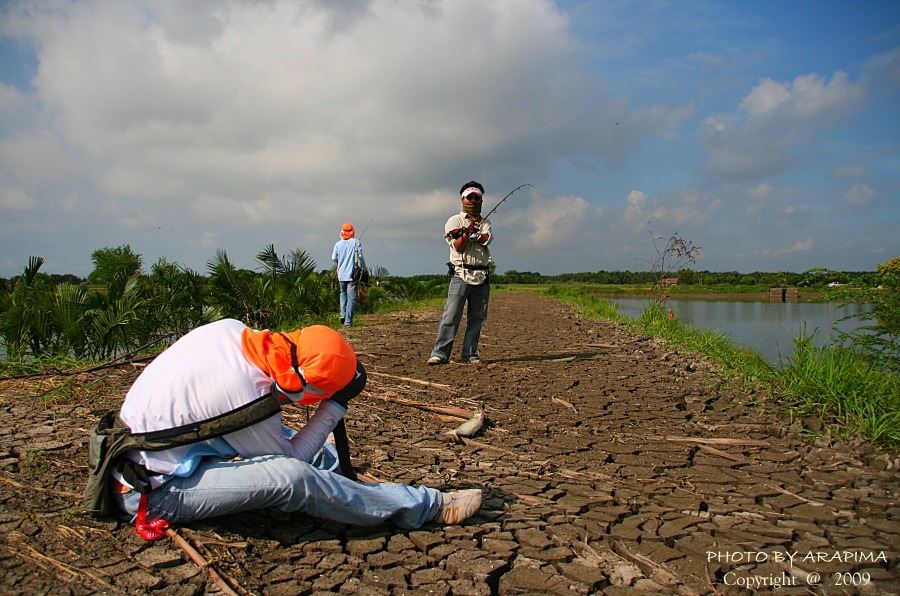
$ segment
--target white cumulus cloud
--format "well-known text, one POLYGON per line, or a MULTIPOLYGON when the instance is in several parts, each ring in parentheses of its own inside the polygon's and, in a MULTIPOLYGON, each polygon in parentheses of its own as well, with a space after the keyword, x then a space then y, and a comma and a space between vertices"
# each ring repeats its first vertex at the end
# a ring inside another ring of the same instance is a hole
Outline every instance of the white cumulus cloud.
POLYGON ((850 82, 845 72, 836 72, 829 81, 817 74, 806 74, 786 83, 764 78, 741 102, 736 112, 707 117, 701 130, 709 159, 703 169, 708 173, 727 180, 740 181, 779 174, 805 161, 818 145, 819 134, 839 124, 864 107, 867 99, 867 90, 862 84, 850 82))
POLYGON ((877 196, 877 190, 866 184, 858 184, 850 188, 843 196, 844 200, 851 205, 858 208, 865 207, 873 203, 877 196))
POLYGON ((526 212, 526 220, 530 226, 531 232, 521 235, 518 246, 536 249, 551 249, 572 244, 573 238, 577 238, 580 233, 591 225, 589 219, 590 205, 585 199, 575 196, 560 196, 547 200, 533 202, 526 212))

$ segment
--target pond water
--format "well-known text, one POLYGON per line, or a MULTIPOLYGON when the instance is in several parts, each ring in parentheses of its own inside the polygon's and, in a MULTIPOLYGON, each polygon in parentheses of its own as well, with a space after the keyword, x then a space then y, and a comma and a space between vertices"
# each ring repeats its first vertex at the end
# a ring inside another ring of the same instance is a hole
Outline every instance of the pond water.
MULTIPOLYGON (((869 311, 870 306, 856 304, 840 307, 839 303, 825 302, 777 302, 730 300, 671 299, 666 303, 682 318, 696 327, 717 330, 727 335, 733 343, 755 349, 774 363, 791 354, 794 347, 793 340, 805 330, 809 334, 818 329, 817 345, 823 345, 836 334, 834 328, 844 331, 850 331, 868 322, 861 322, 856 319, 840 321, 845 316, 869 311)), ((648 304, 648 300, 632 299, 609 299, 624 316, 635 318, 648 304)))

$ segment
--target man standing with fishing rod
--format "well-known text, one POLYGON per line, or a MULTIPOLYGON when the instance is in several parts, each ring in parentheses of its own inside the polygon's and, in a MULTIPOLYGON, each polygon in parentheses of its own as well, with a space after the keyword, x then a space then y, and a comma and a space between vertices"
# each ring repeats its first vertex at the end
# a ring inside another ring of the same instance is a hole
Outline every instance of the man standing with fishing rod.
MULTIPOLYGON (((445 224, 445 238, 450 247, 450 260, 448 264, 450 281, 447 299, 438 330, 437 338, 427 363, 431 365, 448 364, 454 341, 461 321, 464 306, 467 306, 467 321, 461 356, 462 363, 479 363, 478 345, 482 328, 487 318, 490 291, 489 268, 493 261, 488 246, 493 240, 490 220, 481 216, 484 187, 476 181, 469 181, 460 188, 462 211, 450 217, 445 224)), ((522 185, 503 198, 488 216, 516 190, 526 185, 522 185)))

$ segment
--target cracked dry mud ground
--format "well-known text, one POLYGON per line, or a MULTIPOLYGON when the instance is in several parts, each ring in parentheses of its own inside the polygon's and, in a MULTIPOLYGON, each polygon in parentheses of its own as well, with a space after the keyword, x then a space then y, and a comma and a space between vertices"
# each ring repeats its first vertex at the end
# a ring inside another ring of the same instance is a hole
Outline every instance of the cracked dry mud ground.
MULTIPOLYGON (((428 526, 408 532, 388 526, 360 529, 269 509, 175 528, 212 564, 212 568, 237 594, 388 593, 478 594, 601 593, 713 594, 746 592, 746 585, 768 591, 776 581, 786 594, 900 593, 900 528, 896 458, 844 441, 807 438, 765 402, 765 396, 723 381, 709 363, 613 323, 582 319, 566 304, 527 293, 494 293, 481 351, 485 365, 425 365, 436 330, 438 309, 370 316, 345 334, 371 373, 367 391, 353 401, 347 419, 356 468, 379 479, 446 487, 483 487, 484 508, 463 526, 428 526), (395 402, 391 398, 474 409, 483 400, 490 423, 473 439, 455 445, 439 436, 461 421, 395 402)), ((223 589, 173 541, 144 542, 129 525, 89 519, 78 513, 86 468, 88 432, 103 409, 117 406, 139 369, 129 366, 73 376, 0 381, 0 592, 11 594, 86 594, 104 592, 182 594, 223 593, 223 589), (40 394, 67 382, 52 402, 41 403, 40 394)), ((296 425, 306 418, 304 410, 291 410, 285 417, 296 425)))

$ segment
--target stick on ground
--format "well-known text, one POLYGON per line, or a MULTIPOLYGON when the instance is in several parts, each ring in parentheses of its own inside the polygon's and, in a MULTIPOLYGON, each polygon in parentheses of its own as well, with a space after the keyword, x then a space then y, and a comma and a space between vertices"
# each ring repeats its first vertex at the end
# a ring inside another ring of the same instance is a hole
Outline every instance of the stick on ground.
POLYGON ((703 438, 681 437, 666 437, 666 440, 674 442, 688 442, 702 444, 725 445, 748 446, 760 446, 764 447, 771 446, 769 442, 764 440, 752 439, 717 438, 703 438))
POLYGON ((457 393, 454 389, 448 385, 431 382, 407 377, 392 375, 385 373, 367 371, 367 376, 378 376, 395 379, 427 386, 439 388, 452 393, 457 393))
POLYGON ((173 529, 169 528, 165 532, 173 541, 185 551, 188 555, 201 569, 205 569, 216 584, 219 586, 223 593, 229 596, 239 596, 239 594, 233 590, 219 573, 205 560, 203 556, 178 534, 173 529))
POLYGON ((423 403, 401 398, 395 398, 373 394, 370 392, 365 392, 367 395, 391 402, 409 406, 424 410, 447 415, 467 420, 472 416, 472 411, 454 407, 423 403))
POLYGON ((66 498, 74 498, 81 499, 83 495, 74 493, 53 490, 40 487, 36 487, 25 485, 10 479, 0 476, 0 481, 8 484, 16 488, 41 492, 43 492, 66 498))

